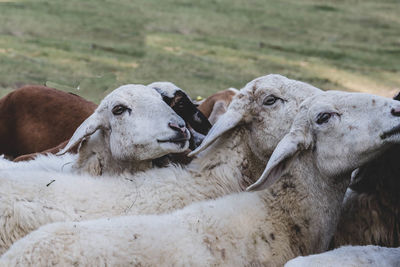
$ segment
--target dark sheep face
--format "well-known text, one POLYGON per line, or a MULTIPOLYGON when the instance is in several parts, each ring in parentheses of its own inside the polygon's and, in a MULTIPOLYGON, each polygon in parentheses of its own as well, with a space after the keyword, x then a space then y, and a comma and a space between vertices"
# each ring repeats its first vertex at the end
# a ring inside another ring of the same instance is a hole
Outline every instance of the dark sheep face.
POLYGON ((153 87, 154 89, 162 95, 164 101, 181 117, 196 131, 204 135, 206 135, 212 126, 206 117, 199 111, 194 103, 190 99, 186 93, 180 89, 176 89, 172 96, 168 93, 163 91, 161 88, 153 87))
POLYGON ((195 105, 186 94, 182 91, 176 91, 174 98, 171 101, 170 105, 175 112, 180 116, 196 131, 204 135, 206 135, 212 126, 206 117, 199 111, 195 105))

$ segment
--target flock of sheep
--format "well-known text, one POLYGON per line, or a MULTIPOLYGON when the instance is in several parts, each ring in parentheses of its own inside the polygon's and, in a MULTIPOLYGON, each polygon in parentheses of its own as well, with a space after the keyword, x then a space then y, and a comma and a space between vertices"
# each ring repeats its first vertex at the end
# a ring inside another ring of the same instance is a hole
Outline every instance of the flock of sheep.
POLYGON ((5 126, 0 133, 0 153, 5 155, 0 162, 0 266, 125 266, 129 265, 148 266, 400 266, 400 212, 398 148, 400 144, 400 101, 368 94, 321 90, 305 83, 273 74, 253 79, 240 90, 230 89, 218 93, 196 106, 182 89, 169 82, 158 82, 147 85, 125 85, 116 89, 102 100, 99 106, 75 96, 48 88, 31 88, 19 89, 0 100, 0 123, 5 126), (50 119, 63 126, 52 128, 50 119))

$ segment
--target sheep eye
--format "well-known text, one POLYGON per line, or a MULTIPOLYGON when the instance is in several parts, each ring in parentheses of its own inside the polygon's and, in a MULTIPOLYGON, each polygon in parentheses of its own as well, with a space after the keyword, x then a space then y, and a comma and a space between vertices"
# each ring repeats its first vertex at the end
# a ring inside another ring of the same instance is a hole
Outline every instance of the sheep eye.
POLYGON ((272 105, 280 98, 273 96, 275 95, 270 95, 266 97, 263 102, 263 105, 272 105))
POLYGON ((177 104, 176 106, 181 109, 185 108, 184 107, 184 104, 182 100, 180 100, 177 104))
POLYGON ((113 106, 112 113, 115 115, 120 115, 126 111, 127 110, 129 109, 126 106, 122 105, 118 105, 114 107, 113 106))
POLYGON ((329 118, 330 119, 332 115, 331 113, 322 113, 318 114, 316 122, 318 124, 322 124, 328 122, 329 118))

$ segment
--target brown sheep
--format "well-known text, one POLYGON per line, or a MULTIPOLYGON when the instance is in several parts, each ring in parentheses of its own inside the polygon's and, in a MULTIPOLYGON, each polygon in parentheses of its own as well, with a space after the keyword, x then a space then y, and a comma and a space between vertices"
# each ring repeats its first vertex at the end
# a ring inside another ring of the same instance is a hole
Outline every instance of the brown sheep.
POLYGON ((0 153, 12 158, 52 148, 71 137, 77 127, 89 116, 93 113, 97 105, 74 94, 43 86, 31 85, 27 85, 8 94, 0 100, 0 153))
POLYGON ((238 93, 238 89, 230 88, 216 93, 202 101, 198 107, 199 110, 207 117, 211 124, 215 124, 215 123, 220 116, 225 113, 227 108, 232 100, 232 98, 238 93))

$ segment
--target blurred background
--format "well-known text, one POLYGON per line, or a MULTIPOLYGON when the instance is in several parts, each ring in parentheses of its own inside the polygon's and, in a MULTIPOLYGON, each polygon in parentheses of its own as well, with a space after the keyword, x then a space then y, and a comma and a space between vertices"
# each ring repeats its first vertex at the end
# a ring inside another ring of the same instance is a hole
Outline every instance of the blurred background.
POLYGON ((24 84, 41 84, 78 94, 97 103, 109 91, 125 83, 147 83, 164 80, 173 82, 194 97, 198 95, 205 97, 217 91, 232 87, 240 88, 255 77, 271 73, 276 73, 307 82, 326 90, 331 89, 368 92, 390 97, 400 90, 400 0, 203 0, 199 1, 179 0, 59 0, 44 1, 0 0, 0 97, 24 84))

